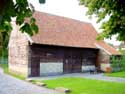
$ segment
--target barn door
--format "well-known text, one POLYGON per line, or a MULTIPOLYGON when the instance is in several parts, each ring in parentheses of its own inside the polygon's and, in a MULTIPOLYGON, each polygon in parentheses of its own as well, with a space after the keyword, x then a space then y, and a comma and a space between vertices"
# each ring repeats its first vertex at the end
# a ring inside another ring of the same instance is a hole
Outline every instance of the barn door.
POLYGON ((76 58, 72 59, 72 72, 75 73, 81 72, 82 68, 82 63, 80 58, 76 58))
POLYGON ((31 76, 34 77, 40 76, 40 60, 35 58, 32 58, 31 63, 31 76))
POLYGON ((79 59, 75 58, 76 59, 68 58, 70 59, 66 59, 64 63, 64 68, 63 66, 64 70, 63 68, 64 72, 65 73, 74 73, 81 72, 82 68, 82 64, 80 59, 78 58, 79 59))
POLYGON ((64 61, 63 68, 63 72, 66 73, 72 73, 72 64, 70 63, 72 63, 71 59, 65 59, 64 61))
POLYGON ((82 58, 79 50, 68 50, 65 54, 64 63, 64 67, 63 65, 64 71, 64 73, 74 73, 81 72, 82 68, 82 63, 81 58, 82 58))

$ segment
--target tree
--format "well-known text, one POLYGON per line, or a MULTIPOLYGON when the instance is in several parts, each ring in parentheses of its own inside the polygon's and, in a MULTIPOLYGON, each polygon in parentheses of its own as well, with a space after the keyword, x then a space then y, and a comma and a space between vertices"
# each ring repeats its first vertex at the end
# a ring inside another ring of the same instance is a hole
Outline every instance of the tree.
MULTIPOLYGON (((12 17, 16 17, 16 24, 20 26, 20 31, 24 33, 25 32, 29 34, 31 36, 36 33, 38 32, 38 27, 35 22, 35 18, 32 17, 32 16, 34 12, 34 8, 32 4, 29 4, 27 0, 1 0, 0 3, 0 53, 3 53, 3 51, 7 46, 9 38, 10 33, 12 29, 11 23, 11 19, 12 17), (29 22, 25 22, 26 17, 27 18, 29 19, 29 22)), ((45 0, 39 0, 40 3, 45 3, 45 0)))
POLYGON ((117 35, 117 39, 121 41, 125 41, 125 0, 80 0, 80 4, 82 5, 86 5, 84 6, 88 7, 87 15, 89 15, 91 17, 93 14, 96 15, 97 19, 97 23, 101 22, 102 20, 103 22, 101 26, 101 28, 103 32, 99 35, 97 39, 110 38, 114 35, 117 35), (104 20, 107 15, 110 18, 106 21, 103 21, 103 18, 104 20))
POLYGON ((10 34, 10 31, 6 32, 2 31, 4 32, 0 31, 0 56, 6 56, 7 54, 7 48, 10 34))

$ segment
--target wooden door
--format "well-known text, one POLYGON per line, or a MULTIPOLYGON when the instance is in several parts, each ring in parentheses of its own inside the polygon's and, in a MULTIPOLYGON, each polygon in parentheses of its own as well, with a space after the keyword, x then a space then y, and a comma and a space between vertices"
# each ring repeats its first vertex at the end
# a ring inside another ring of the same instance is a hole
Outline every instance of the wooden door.
POLYGON ((40 76, 40 60, 38 59, 32 59, 31 62, 31 76, 34 77, 40 76))
POLYGON ((72 66, 71 59, 65 59, 63 65, 63 72, 66 73, 71 73, 72 71, 72 66))
POLYGON ((68 49, 65 53, 64 63, 63 61, 64 65, 63 67, 64 73, 76 73, 81 72, 82 68, 82 60, 81 62, 82 57, 79 50, 75 50, 71 49, 69 51, 68 49))
POLYGON ((64 63, 64 68, 63 66, 64 73, 74 73, 81 72, 82 68, 82 63, 80 59, 75 59, 69 58, 71 59, 66 59, 64 63))
POLYGON ((80 58, 74 58, 76 59, 72 59, 72 72, 75 73, 81 72, 82 68, 82 63, 80 58))

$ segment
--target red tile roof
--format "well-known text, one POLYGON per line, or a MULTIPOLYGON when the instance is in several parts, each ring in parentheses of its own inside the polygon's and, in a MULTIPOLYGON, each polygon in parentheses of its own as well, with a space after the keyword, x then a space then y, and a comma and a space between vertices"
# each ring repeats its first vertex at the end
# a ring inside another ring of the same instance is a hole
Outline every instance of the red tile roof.
POLYGON ((109 55, 120 55, 121 53, 115 49, 115 48, 109 45, 103 41, 97 41, 96 44, 103 48, 105 50, 111 54, 109 55))
MULTIPOLYGON (((32 37, 33 42, 39 44, 55 45, 60 46, 76 47, 89 48, 97 48, 95 44, 96 42, 96 37, 98 34, 94 28, 90 23, 82 22, 68 18, 57 16, 41 12, 36 12, 35 11, 34 16, 36 19, 38 27, 39 25, 39 30, 38 34, 37 34, 33 36, 32 37)), ((117 50, 111 50, 112 48, 103 42, 99 42, 99 45, 104 46, 107 50, 109 49, 112 51, 110 52, 114 54, 114 52, 116 53, 119 51, 115 52, 117 50)))

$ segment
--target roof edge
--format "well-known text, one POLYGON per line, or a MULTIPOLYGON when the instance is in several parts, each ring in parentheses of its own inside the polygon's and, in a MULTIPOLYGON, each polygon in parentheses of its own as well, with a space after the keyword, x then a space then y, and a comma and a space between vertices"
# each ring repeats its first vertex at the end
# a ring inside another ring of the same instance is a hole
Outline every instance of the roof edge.
POLYGON ((29 42, 31 43, 29 44, 33 44, 34 42, 30 36, 26 33, 24 33, 24 34, 29 42))
POLYGON ((111 53, 101 46, 99 44, 95 43, 95 45, 96 47, 101 49, 105 51, 108 55, 113 55, 111 53))
POLYGON ((65 16, 60 15, 51 13, 39 11, 37 10, 34 11, 36 12, 43 13, 49 15, 59 17, 72 20, 83 23, 90 24, 93 26, 92 23, 85 21, 83 21, 76 19, 65 16))

